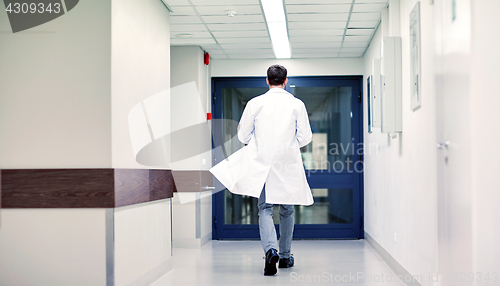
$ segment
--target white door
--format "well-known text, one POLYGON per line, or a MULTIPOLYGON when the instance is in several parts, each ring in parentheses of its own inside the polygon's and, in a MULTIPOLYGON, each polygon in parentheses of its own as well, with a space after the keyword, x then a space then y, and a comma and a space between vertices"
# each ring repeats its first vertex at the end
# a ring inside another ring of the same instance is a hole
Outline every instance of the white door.
POLYGON ((438 154, 438 261, 440 278, 439 285, 472 285, 464 276, 473 271, 472 262, 471 178, 470 117, 470 58, 471 36, 471 0, 436 0, 434 9, 437 64, 436 69, 437 124, 438 154))

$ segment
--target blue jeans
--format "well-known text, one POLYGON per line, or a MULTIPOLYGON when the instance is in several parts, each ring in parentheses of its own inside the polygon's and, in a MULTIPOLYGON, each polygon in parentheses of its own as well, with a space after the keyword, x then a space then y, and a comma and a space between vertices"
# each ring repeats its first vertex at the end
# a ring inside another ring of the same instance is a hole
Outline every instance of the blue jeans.
MULTIPOLYGON (((265 203, 265 188, 264 188, 258 200, 259 216, 259 228, 261 241, 265 254, 270 248, 278 249, 276 230, 273 220, 273 204, 265 203)), ((290 256, 294 225, 294 205, 280 205, 279 213, 280 215, 280 225, 279 254, 280 258, 289 258, 290 256)))

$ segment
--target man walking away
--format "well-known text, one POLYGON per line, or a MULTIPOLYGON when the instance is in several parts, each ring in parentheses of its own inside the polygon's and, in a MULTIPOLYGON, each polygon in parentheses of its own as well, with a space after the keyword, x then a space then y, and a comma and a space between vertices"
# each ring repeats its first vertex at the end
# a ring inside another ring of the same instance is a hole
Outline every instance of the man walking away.
POLYGON ((284 90, 287 83, 287 71, 283 66, 274 65, 268 68, 266 81, 269 86, 269 91, 250 100, 246 106, 239 124, 238 137, 241 142, 247 145, 214 167, 210 170, 219 181, 232 193, 250 196, 258 198, 259 216, 259 228, 262 245, 265 253, 265 262, 264 275, 273 275, 277 273, 276 265, 279 261, 279 268, 286 268, 294 266, 294 259, 291 254, 291 246, 294 224, 294 205, 311 205, 313 200, 310 188, 307 182, 300 152, 300 148, 312 141, 312 134, 306 109, 304 104, 301 100, 284 90), (279 204, 280 222, 279 254, 277 238, 272 216, 274 204, 279 204))

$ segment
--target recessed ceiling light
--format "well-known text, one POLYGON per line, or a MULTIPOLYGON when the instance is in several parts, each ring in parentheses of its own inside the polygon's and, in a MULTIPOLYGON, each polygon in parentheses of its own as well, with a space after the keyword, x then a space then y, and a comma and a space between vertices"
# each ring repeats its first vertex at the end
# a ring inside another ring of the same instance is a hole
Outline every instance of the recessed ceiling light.
POLYGON ((262 7, 264 12, 267 25, 271 39, 275 56, 278 58, 291 58, 291 50, 289 42, 285 14, 282 0, 261 0, 262 7))
POLYGON ((180 38, 192 38, 193 36, 193 34, 185 33, 178 33, 180 34, 176 34, 175 37, 180 38))
POLYGON ((226 11, 226 15, 230 17, 234 17, 236 13, 236 11, 232 10, 226 10, 225 13, 226 11))

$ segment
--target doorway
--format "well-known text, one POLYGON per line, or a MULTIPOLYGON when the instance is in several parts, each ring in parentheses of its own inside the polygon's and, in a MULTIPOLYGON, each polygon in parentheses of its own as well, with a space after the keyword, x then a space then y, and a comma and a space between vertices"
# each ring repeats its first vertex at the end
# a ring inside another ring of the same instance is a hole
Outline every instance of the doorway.
MULTIPOLYGON (((313 133, 313 141, 301 149, 302 158, 306 171, 306 176, 311 189, 315 203, 311 206, 295 206, 295 222, 294 239, 363 239, 363 163, 362 96, 361 92, 362 76, 322 76, 320 77, 289 77, 286 90, 305 103, 313 133)), ((226 189, 213 195, 213 239, 259 239, 257 198, 234 195, 226 189)), ((213 101, 212 111, 214 119, 229 119, 239 122, 246 103, 251 99, 268 91, 265 77, 240 77, 236 78, 216 78, 212 79, 213 101)), ((212 126, 214 146, 220 146, 224 141, 224 151, 214 150, 214 165, 244 146, 234 137, 237 133, 236 125, 219 120, 212 122, 218 126, 212 126)), ((279 234, 279 222, 278 207, 275 207, 274 214, 275 225, 279 234)))

